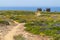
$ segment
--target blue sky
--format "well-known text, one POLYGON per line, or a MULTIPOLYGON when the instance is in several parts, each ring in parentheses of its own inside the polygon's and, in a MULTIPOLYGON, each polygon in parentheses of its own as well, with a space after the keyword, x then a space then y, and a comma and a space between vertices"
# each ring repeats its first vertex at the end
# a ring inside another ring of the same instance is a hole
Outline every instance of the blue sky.
POLYGON ((0 0, 0 7, 41 7, 39 6, 46 7, 60 7, 60 0, 0 0))

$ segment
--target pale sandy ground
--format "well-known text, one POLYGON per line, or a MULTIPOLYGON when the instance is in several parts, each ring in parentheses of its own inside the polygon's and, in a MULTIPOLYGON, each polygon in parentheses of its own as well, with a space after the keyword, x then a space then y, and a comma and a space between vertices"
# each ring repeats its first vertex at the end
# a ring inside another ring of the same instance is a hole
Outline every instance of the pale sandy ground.
POLYGON ((34 35, 25 31, 24 28, 24 24, 26 23, 20 23, 14 22, 18 25, 16 26, 10 31, 8 33, 5 37, 4 35, 4 40, 14 40, 13 37, 17 35, 24 35, 22 36, 26 38, 26 40, 49 40, 49 38, 47 37, 42 37, 38 35, 34 35))

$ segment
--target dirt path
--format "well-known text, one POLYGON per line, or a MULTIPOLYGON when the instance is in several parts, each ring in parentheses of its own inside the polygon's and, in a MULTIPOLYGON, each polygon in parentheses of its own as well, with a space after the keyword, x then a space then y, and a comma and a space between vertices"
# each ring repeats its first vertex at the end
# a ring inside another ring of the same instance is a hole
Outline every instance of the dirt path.
POLYGON ((20 23, 14 22, 18 25, 16 26, 10 31, 8 33, 4 38, 4 40, 15 40, 12 38, 16 35, 24 35, 22 36, 26 38, 26 40, 49 40, 48 37, 42 37, 38 35, 34 35, 25 31, 24 28, 24 24, 26 23, 20 23))
POLYGON ((32 34, 24 30, 24 25, 23 25, 19 27, 16 32, 16 35, 24 35, 22 36, 26 38, 26 40, 50 40, 50 38, 46 37, 48 36, 44 37, 37 35, 32 34))
POLYGON ((17 25, 18 26, 15 26, 12 30, 11 28, 11 32, 10 30, 7 35, 4 36, 4 40, 13 40, 13 36, 14 36, 17 30, 20 26, 23 26, 21 25, 25 23, 22 23, 20 24, 14 21, 17 25))

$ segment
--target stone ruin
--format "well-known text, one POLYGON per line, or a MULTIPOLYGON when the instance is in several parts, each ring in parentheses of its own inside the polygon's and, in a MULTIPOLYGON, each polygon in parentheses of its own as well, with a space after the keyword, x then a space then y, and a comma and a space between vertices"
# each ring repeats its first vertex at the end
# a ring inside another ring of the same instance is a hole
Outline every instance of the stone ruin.
POLYGON ((40 16, 42 11, 41 7, 40 9, 39 7, 35 13, 36 16, 40 16))

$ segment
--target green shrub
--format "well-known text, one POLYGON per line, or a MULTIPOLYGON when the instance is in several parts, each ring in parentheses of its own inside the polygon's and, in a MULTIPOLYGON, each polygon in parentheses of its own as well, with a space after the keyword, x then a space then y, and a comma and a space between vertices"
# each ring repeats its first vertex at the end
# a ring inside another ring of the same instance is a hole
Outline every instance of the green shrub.
POLYGON ((16 36, 14 36, 14 39, 17 40, 25 40, 25 38, 20 35, 16 36))

